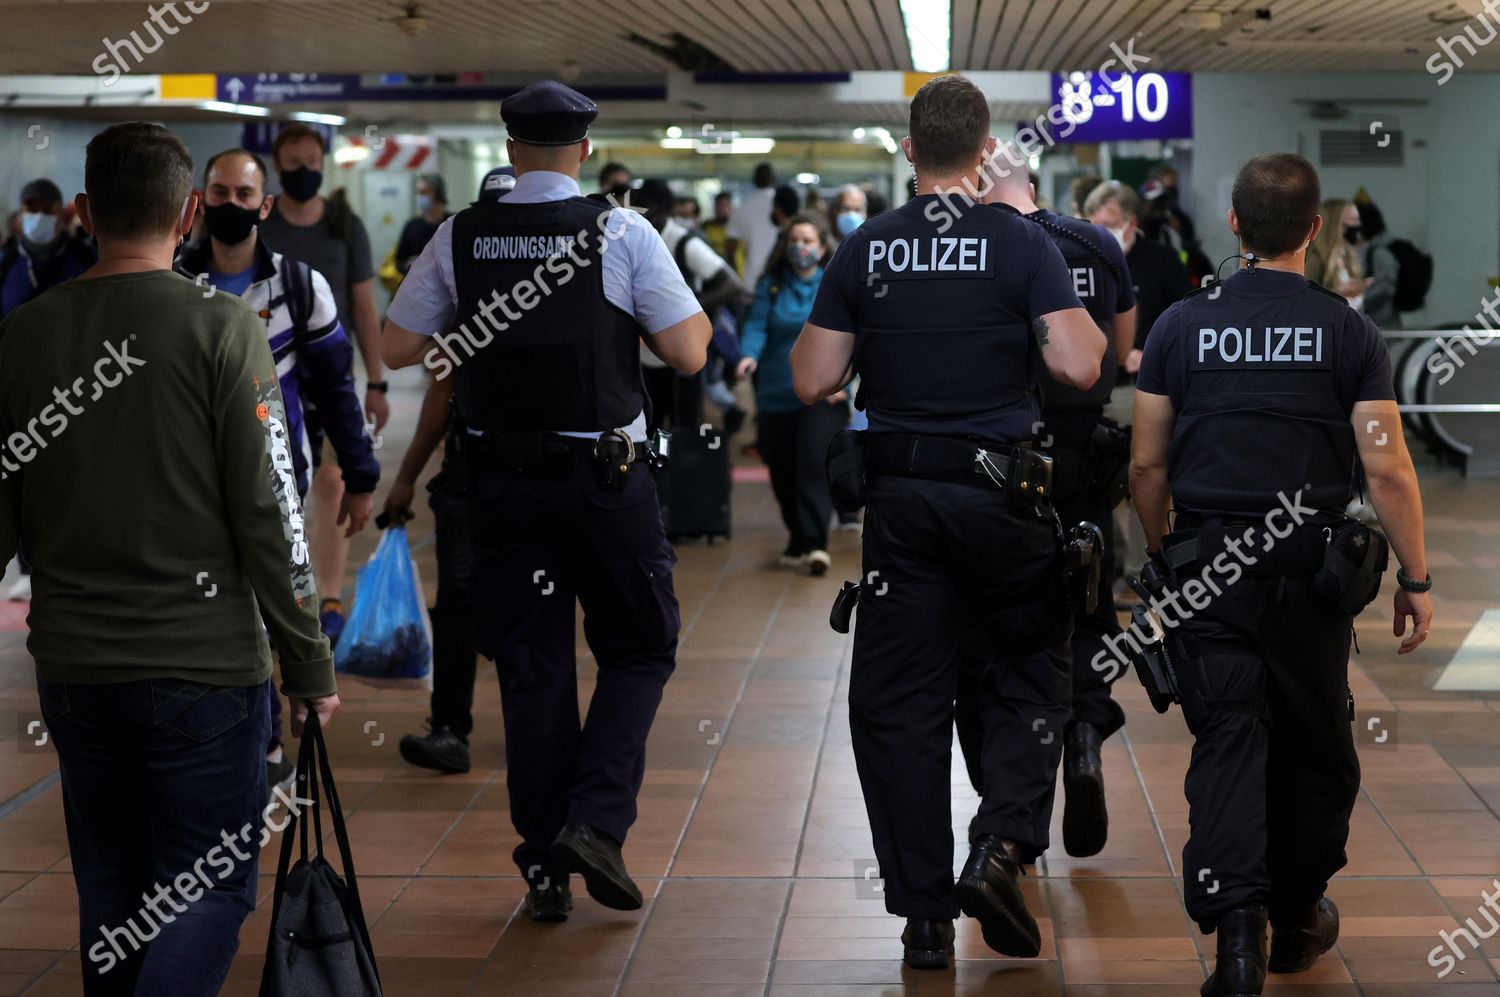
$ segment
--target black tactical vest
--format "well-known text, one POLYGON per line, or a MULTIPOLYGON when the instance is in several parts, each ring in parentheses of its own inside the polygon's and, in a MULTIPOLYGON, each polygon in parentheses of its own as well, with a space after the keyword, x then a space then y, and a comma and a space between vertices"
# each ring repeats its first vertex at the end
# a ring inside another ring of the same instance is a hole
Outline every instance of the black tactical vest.
POLYGON ((1185 390, 1175 421, 1167 462, 1174 504, 1181 510, 1259 515, 1279 506, 1278 491, 1290 498, 1303 490, 1302 504, 1326 511, 1342 510, 1352 497, 1356 447, 1351 421, 1352 397, 1340 397, 1340 368, 1345 331, 1358 317, 1343 298, 1308 281, 1280 297, 1242 293, 1260 279, 1284 280, 1283 274, 1242 272, 1185 298, 1179 319, 1185 390))
POLYGON ((1043 400, 1043 413, 1096 410, 1102 413, 1117 382, 1119 361, 1114 347, 1113 331, 1123 274, 1119 274, 1102 241, 1114 238, 1094 224, 1044 211, 1039 211, 1025 217, 1046 230, 1063 257, 1075 292, 1106 340, 1106 350, 1101 360, 1100 377, 1090 388, 1081 390, 1054 380, 1044 372, 1040 380, 1043 400))
POLYGON ((1028 223, 1016 213, 951 201, 957 212, 947 212, 939 197, 925 194, 865 223, 847 248, 860 254, 851 270, 859 277, 855 363, 862 380, 860 401, 868 412, 870 431, 924 433, 1012 443, 1030 439, 1039 411, 1035 353, 1025 297, 1003 289, 1022 285, 1018 278, 1002 279, 1001 274, 1029 273, 1032 260, 1017 257, 1031 247, 1028 223))
POLYGON ((461 211, 454 217, 452 254, 457 297, 458 340, 452 343, 460 358, 455 389, 458 414, 469 427, 486 430, 543 430, 589 432, 627 426, 642 412, 643 398, 638 362, 638 330, 631 316, 608 302, 604 294, 601 253, 611 224, 606 220, 610 206, 579 197, 539 203, 482 202, 461 211))

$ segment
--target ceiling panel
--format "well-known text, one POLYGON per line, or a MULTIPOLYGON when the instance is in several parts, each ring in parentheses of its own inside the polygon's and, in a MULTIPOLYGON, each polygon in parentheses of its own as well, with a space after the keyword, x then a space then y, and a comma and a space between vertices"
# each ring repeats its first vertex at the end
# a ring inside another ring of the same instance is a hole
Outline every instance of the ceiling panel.
MULTIPOLYGON (((140 72, 420 72, 489 71, 559 75, 567 73, 655 73, 692 66, 684 51, 744 72, 911 69, 899 0, 509 0, 434 0, 414 5, 426 28, 412 37, 396 28, 404 5, 388 0, 217 0, 143 58, 140 72), (660 49, 630 41, 634 33, 660 49)), ((1198 71, 1421 70, 1440 36, 1452 37, 1469 21, 1455 0, 953 0, 951 24, 954 68, 978 70, 1092 69, 1109 56, 1109 45, 1135 37, 1136 50, 1152 56, 1151 68, 1198 71), (1269 21, 1255 18, 1256 9, 1270 11, 1269 21)), ((142 31, 149 6, 137 0, 0 0, 0 65, 6 73, 88 73, 105 37, 117 39, 142 31)), ((1500 70, 1500 43, 1482 49, 1469 68, 1500 70)))

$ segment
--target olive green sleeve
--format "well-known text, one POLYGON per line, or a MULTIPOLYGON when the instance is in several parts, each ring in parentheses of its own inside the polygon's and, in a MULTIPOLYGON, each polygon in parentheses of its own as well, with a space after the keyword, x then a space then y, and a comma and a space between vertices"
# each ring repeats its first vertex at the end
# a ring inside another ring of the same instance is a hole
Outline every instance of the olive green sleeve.
POLYGON ((307 532, 296 485, 290 436, 274 362, 263 330, 248 311, 232 316, 218 352, 212 398, 216 450, 224 506, 243 569, 254 593, 273 648, 278 652, 285 695, 306 698, 330 695, 336 690, 329 641, 320 631, 307 532))

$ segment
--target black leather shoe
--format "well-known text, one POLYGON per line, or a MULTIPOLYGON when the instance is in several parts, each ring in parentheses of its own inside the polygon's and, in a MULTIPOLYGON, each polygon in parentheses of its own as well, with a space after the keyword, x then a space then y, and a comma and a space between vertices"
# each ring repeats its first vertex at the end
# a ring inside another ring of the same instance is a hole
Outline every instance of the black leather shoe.
POLYGON ((1259 997, 1263 990, 1267 967, 1267 951, 1266 934, 1268 910, 1263 906, 1232 909, 1221 916, 1216 933, 1217 951, 1215 969, 1199 990, 1202 997, 1259 997))
POLYGON ((553 923, 566 921, 569 913, 573 908, 572 894, 566 883, 555 883, 544 889, 534 887, 529 890, 525 902, 525 908, 532 922, 553 923))
POLYGON ((995 951, 1008 956, 1032 958, 1040 954, 1040 932, 1035 920, 1027 910, 1019 885, 1021 864, 1016 843, 992 835, 977 837, 955 888, 955 896, 963 912, 979 921, 986 944, 995 951))
POLYGON ((902 936, 905 964, 914 969, 947 969, 954 954, 954 941, 955 935, 953 922, 949 920, 928 920, 909 918, 902 936))
POLYGON ((1086 857, 1098 854, 1107 842, 1108 822, 1101 759, 1101 738, 1097 728, 1085 721, 1069 724, 1064 733, 1064 779, 1065 801, 1062 827, 1065 850, 1072 857, 1086 857))
POLYGON ((1272 925, 1268 971, 1275 973, 1296 973, 1308 970, 1319 957, 1333 947, 1339 937, 1339 913, 1333 902, 1324 895, 1305 917, 1289 923, 1272 925))
POLYGON ((425 735, 405 735, 399 745, 400 754, 408 763, 447 774, 465 773, 471 770, 468 741, 445 725, 438 725, 425 735))
POLYGON ((575 822, 565 826, 550 847, 550 855, 558 865, 570 872, 575 872, 583 876, 588 894, 605 907, 625 911, 641 909, 643 903, 642 894, 625 869, 619 843, 587 824, 575 822))

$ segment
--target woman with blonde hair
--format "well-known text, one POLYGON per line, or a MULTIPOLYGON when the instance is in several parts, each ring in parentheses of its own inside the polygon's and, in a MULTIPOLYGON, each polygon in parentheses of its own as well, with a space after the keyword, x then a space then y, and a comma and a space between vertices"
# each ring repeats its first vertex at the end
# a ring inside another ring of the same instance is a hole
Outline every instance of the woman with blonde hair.
POLYGON ((1358 211, 1353 202, 1345 199, 1330 199, 1323 202, 1319 212, 1325 223, 1307 252, 1306 276, 1311 280, 1345 297, 1354 310, 1362 310, 1364 292, 1371 282, 1364 278, 1364 271, 1356 246, 1360 239, 1360 220, 1358 211))

